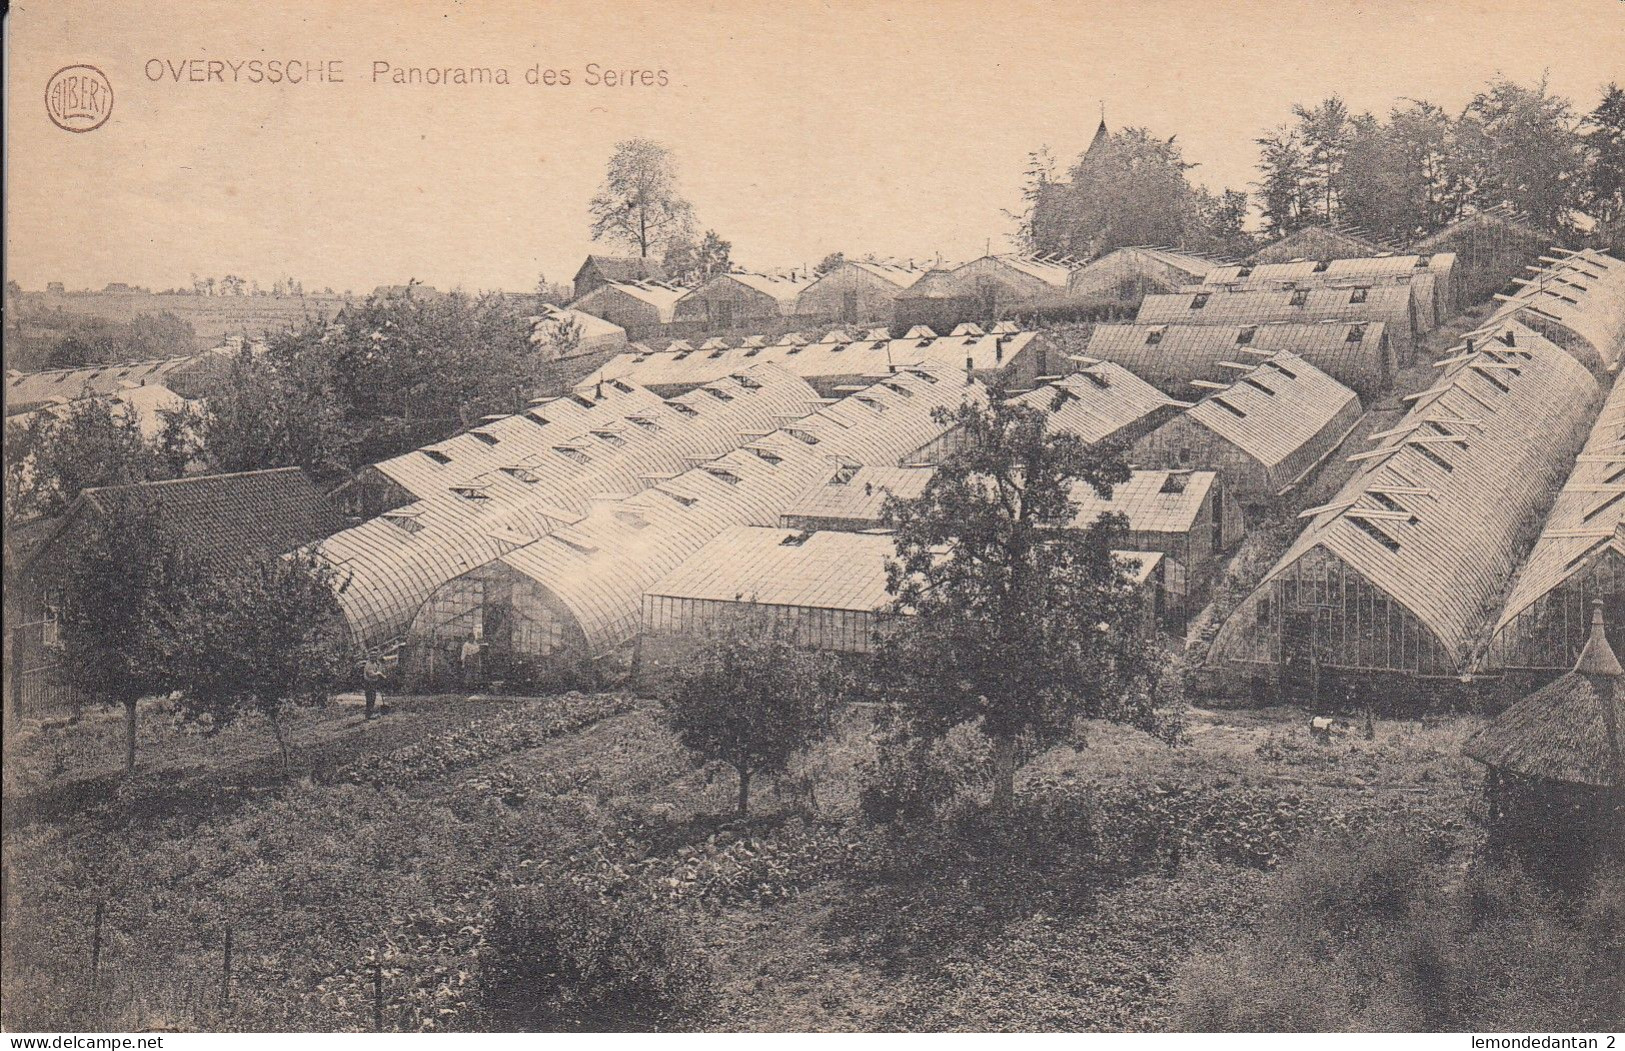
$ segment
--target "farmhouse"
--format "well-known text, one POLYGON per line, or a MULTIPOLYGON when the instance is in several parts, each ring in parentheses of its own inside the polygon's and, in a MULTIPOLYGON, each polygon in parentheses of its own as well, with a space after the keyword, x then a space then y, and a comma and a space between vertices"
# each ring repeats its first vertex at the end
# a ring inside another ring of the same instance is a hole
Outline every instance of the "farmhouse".
POLYGON ((823 484, 832 461, 888 463, 923 443, 940 428, 933 410, 953 408, 966 398, 985 399, 983 388, 923 370, 905 371, 773 430, 759 431, 743 447, 653 484, 635 495, 600 499, 578 519, 448 580, 426 598, 413 621, 406 668, 413 679, 430 684, 469 679, 537 682, 559 678, 612 679, 623 673, 641 620, 642 596, 702 546, 733 525, 772 526, 812 486, 823 484), (464 654, 478 653, 478 672, 468 672, 464 654))
POLYGON ((1078 300, 1100 299, 1122 302, 1136 302, 1148 292, 1173 292, 1187 285, 1204 282, 1216 263, 1201 257, 1165 248, 1147 247, 1124 247, 1109 252, 1070 272, 1066 291, 1069 299, 1078 300))
POLYGON ((831 469, 824 484, 812 486, 780 516, 779 525, 787 529, 861 532, 884 528, 883 512, 887 499, 913 500, 922 494, 935 471, 929 466, 852 465, 840 464, 831 469))
POLYGON ((1411 288, 1407 285, 1262 291, 1227 291, 1222 289, 1146 295, 1136 319, 1141 324, 1251 325, 1272 322, 1305 322, 1334 321, 1382 323, 1400 366, 1410 363, 1421 331, 1411 288))
POLYGON ((1070 494, 1078 509, 1074 522, 1085 526, 1108 512, 1127 517, 1127 547, 1137 551, 1160 552, 1165 556, 1161 567, 1162 609, 1176 623, 1196 611, 1217 568, 1219 555, 1240 540, 1243 528, 1241 514, 1233 499, 1224 490, 1222 480, 1215 472, 1182 470, 1135 470, 1129 480, 1114 487, 1111 498, 1102 498, 1089 484, 1079 482, 1070 494))
POLYGON ((63 516, 48 524, 17 567, 17 585, 7 587, 8 625, 12 643, 7 662, 14 712, 34 712, 78 703, 78 699, 53 682, 60 569, 69 553, 102 519, 135 504, 149 510, 171 542, 209 573, 228 573, 252 558, 286 552, 326 537, 350 524, 295 467, 84 489, 63 516))
POLYGON ((1455 285, 1460 303, 1476 303, 1508 288, 1511 279, 1520 276, 1554 241, 1554 236, 1532 225, 1509 208, 1502 206, 1464 216, 1410 246, 1410 252, 1422 254, 1449 252, 1457 257, 1455 285))
POLYGON ((925 270, 909 266, 867 261, 847 260, 816 279, 800 293, 795 313, 846 324, 862 323, 889 324, 894 316, 898 297, 914 286, 926 274, 925 270))
POLYGON ((1198 381, 1213 393, 1137 441, 1128 455, 1133 464, 1169 468, 1204 468, 1219 472, 1229 493, 1244 504, 1267 503, 1295 489, 1340 445, 1361 419, 1361 406, 1355 393, 1292 353, 1282 351, 1260 362, 1238 365, 1248 371, 1227 384, 1198 381))
POLYGON ((796 313, 799 296, 812 282, 800 275, 776 276, 751 273, 727 273, 717 275, 678 300, 674 309, 675 321, 701 324, 712 331, 766 324, 796 313))
POLYGON ((601 285, 614 282, 664 281, 667 276, 660 261, 647 258, 589 254, 573 278, 574 291, 573 304, 601 285))
POLYGON ((825 397, 838 397, 897 369, 916 366, 958 370, 984 380, 999 376, 1018 386, 1028 386, 1060 365, 1060 352, 1046 334, 1005 324, 988 333, 973 325, 963 325, 944 337, 921 325, 909 330, 902 338, 893 339, 885 328, 863 332, 835 329, 814 340, 798 332, 775 338, 747 337, 731 349, 722 340, 698 349, 683 341, 658 352, 617 356, 585 380, 590 384, 602 379, 619 378, 669 396, 758 362, 773 362, 810 382, 825 397))
POLYGON ((405 494, 416 498, 326 540, 320 553, 341 572, 339 600, 354 638, 365 646, 399 643, 423 599, 446 581, 581 518, 600 500, 629 495, 690 468, 694 462, 718 455, 817 407, 817 397, 805 383, 781 369, 766 365, 744 370, 668 401, 626 384, 610 382, 560 399, 538 399, 527 412, 481 426, 472 432, 377 465, 376 476, 396 488, 377 497, 381 504, 405 494))
POLYGON ((1541 257, 1548 265, 1535 271, 1531 279, 1519 279, 1520 289, 1513 295, 1496 295, 1501 304, 1485 328, 1489 329, 1509 318, 1515 318, 1566 349, 1599 375, 1615 371, 1625 355, 1625 263, 1601 252, 1588 250, 1576 253, 1559 253, 1560 257, 1541 257))
POLYGON ((1546 520, 1543 531, 1517 577, 1496 625, 1483 666, 1489 670, 1553 673, 1573 666, 1587 638, 1591 603, 1599 599, 1617 640, 1625 643, 1625 384, 1616 383, 1546 520))
POLYGON ((1193 397, 1201 389, 1192 384, 1229 381, 1238 365, 1280 352, 1290 352, 1354 391, 1368 404, 1387 392, 1398 366, 1383 323, 1325 321, 1305 323, 1281 322, 1248 325, 1148 324, 1100 324, 1093 327, 1085 353, 1088 357, 1117 363, 1174 397, 1193 397))
POLYGON ((1292 262, 1306 259, 1317 260, 1351 258, 1376 256, 1392 248, 1365 232, 1346 226, 1329 227, 1324 225, 1312 225, 1300 228, 1261 248, 1250 257, 1249 262, 1256 264, 1292 262))
POLYGON ((680 286, 652 281, 610 282, 602 284, 572 302, 571 309, 603 319, 623 329, 629 337, 641 339, 658 333, 674 320, 676 302, 690 290, 680 286))
POLYGON ((1455 282, 1456 256, 1452 253, 1442 252, 1423 255, 1384 255, 1367 257, 1309 260, 1213 267, 1203 280, 1204 285, 1251 289, 1325 287, 1339 287, 1362 284, 1416 284, 1425 327, 1431 328, 1457 312, 1459 305, 1455 282))
POLYGON ((1333 500, 1303 513, 1310 523, 1251 594, 1227 618, 1211 646, 1208 668, 1262 694, 1271 683, 1299 699, 1319 696, 1336 679, 1352 690, 1392 701, 1406 697, 1401 678, 1453 676, 1462 668, 1484 617, 1516 568, 1519 538, 1527 523, 1543 511, 1589 425, 1597 397, 1596 381, 1569 354, 1515 321, 1496 338, 1444 363, 1442 378, 1419 396, 1399 425, 1374 435, 1376 446, 1351 458, 1361 466, 1333 500))

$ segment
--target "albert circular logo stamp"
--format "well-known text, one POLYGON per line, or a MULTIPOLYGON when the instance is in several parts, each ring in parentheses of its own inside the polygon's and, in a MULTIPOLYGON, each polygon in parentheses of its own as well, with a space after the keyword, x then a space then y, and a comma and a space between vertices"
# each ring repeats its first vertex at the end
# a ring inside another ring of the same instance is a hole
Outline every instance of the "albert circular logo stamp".
POLYGON ((112 112, 114 98, 112 86, 104 73, 95 66, 83 64, 65 66, 50 77, 45 90, 45 103, 48 116, 56 126, 70 132, 81 133, 92 131, 106 123, 112 112))

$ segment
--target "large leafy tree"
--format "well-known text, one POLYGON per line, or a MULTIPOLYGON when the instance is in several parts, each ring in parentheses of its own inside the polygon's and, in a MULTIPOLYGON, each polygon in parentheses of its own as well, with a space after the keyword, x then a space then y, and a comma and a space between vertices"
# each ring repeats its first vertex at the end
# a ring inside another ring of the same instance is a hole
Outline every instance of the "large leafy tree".
POLYGON ((31 414, 24 423, 7 422, 5 441, 5 507, 7 524, 63 513, 84 488, 155 480, 180 475, 190 457, 183 438, 184 425, 166 423, 157 440, 146 439, 133 415, 119 411, 106 399, 85 398, 57 409, 31 414))
POLYGON ((1585 150, 1585 175, 1582 199, 1583 209, 1597 222, 1599 235, 1604 244, 1617 250, 1625 244, 1625 89, 1611 82, 1597 107, 1583 119, 1581 135, 1585 150))
POLYGON ((1131 128, 1116 133, 1089 148, 1070 169, 1068 185, 1052 189, 1031 186, 1034 210, 1029 237, 1041 251, 1062 252, 1085 258, 1123 246, 1151 244, 1185 245, 1203 236, 1201 202, 1186 173, 1196 165, 1186 162, 1175 138, 1159 139, 1143 128, 1131 128))
POLYGON ((1150 692, 1141 688, 1151 667, 1149 649, 1134 627, 1140 605, 1123 563, 1112 554, 1126 526, 1120 515, 1078 524, 1073 487, 1082 484, 1105 496, 1130 476, 1120 454, 1084 445, 1075 435, 1048 431, 1042 412, 998 398, 990 406, 968 404, 942 420, 963 430, 965 446, 945 460, 919 499, 888 502, 887 521, 896 531, 897 558, 887 571, 897 619, 878 647, 874 668, 877 688, 914 739, 934 739, 963 724, 977 723, 994 744, 996 807, 1009 806, 1020 747, 1042 748, 1065 737, 1079 717, 1099 717, 1151 728, 1158 724, 1150 692))
POLYGON ((289 766, 289 752, 283 725, 285 714, 294 707, 320 705, 354 663, 335 595, 333 570, 314 555, 299 553, 286 556, 268 555, 212 580, 192 604, 177 646, 184 711, 193 716, 206 716, 214 726, 224 725, 251 711, 264 717, 272 728, 285 773, 289 766))
POLYGON ((703 637, 695 652, 686 660, 671 693, 664 703, 666 720, 681 742, 700 759, 728 764, 738 776, 737 812, 748 813, 750 785, 755 774, 782 772, 792 757, 819 739, 827 731, 833 705, 843 691, 839 669, 831 655, 797 647, 793 626, 768 614, 748 613, 726 619, 703 637))
POLYGON ((1302 145, 1294 131, 1288 127, 1277 127, 1255 140, 1260 149, 1258 166, 1259 178, 1254 184, 1262 213, 1266 232, 1277 237, 1288 234, 1306 225, 1308 166, 1302 145))
POLYGON ((730 272, 732 243, 724 240, 713 230, 707 230, 697 245, 685 238, 674 241, 669 245, 663 258, 663 267, 669 280, 691 287, 697 287, 716 275, 730 272))
POLYGON ((298 465, 322 480, 333 480, 356 466, 382 459, 472 425, 488 414, 516 412, 553 381, 550 354, 533 342, 533 323, 513 300, 499 295, 427 294, 414 291, 404 295, 377 297, 347 307, 332 321, 314 317, 295 329, 272 335, 263 352, 242 354, 232 365, 207 402, 199 428, 206 458, 216 470, 235 470, 298 465))
POLYGON ((1305 211, 1313 221, 1330 223, 1338 217, 1338 192, 1353 126, 1348 108, 1341 98, 1334 95, 1312 107, 1294 106, 1293 113, 1297 120, 1295 133, 1302 147, 1306 179, 1303 184, 1305 211))
POLYGON ((592 238, 626 246, 645 259, 671 242, 687 239, 693 224, 692 206, 679 192, 676 170, 670 151, 660 143, 641 137, 617 143, 608 163, 605 180, 589 205, 592 238))
POLYGON ((1579 205, 1583 186, 1583 160, 1572 103, 1564 97, 1551 93, 1545 80, 1528 87, 1504 78, 1496 78, 1468 104, 1457 126, 1457 160, 1473 203, 1480 208, 1509 204, 1547 230, 1561 231, 1572 229, 1571 210, 1579 205))
POLYGON ((89 696, 123 708, 125 715, 125 771, 133 772, 136 758, 137 704, 142 698, 169 693, 182 685, 181 660, 187 634, 197 622, 195 602, 203 578, 200 568, 165 532, 153 506, 138 496, 109 502, 104 514, 88 517, 60 565, 52 568, 59 587, 59 660, 56 674, 63 683, 89 696))

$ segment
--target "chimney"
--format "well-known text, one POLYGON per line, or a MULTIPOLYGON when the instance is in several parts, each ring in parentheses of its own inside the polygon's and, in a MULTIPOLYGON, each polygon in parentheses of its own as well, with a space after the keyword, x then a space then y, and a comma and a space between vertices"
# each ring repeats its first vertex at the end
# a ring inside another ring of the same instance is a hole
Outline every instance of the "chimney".
POLYGON ((1576 673, 1590 677, 1618 677, 1625 673, 1621 666, 1606 637, 1602 609, 1603 602, 1595 598, 1592 603, 1592 614, 1590 634, 1574 668, 1576 673))
POLYGON ((1514 330, 1507 329, 1502 336, 1502 341, 1509 347, 1516 347, 1514 330))
POLYGON ((966 372, 966 384, 970 385, 973 381, 974 363, 972 355, 967 355, 965 364, 966 372))

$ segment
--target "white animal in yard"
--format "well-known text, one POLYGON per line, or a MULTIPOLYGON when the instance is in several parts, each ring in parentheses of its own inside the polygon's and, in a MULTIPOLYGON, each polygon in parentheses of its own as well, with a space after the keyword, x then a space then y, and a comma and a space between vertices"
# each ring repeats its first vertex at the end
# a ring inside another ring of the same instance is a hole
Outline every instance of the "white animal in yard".
POLYGON ((1351 725, 1347 719, 1331 716, 1312 716, 1309 721, 1309 730, 1311 735, 1324 740, 1328 740, 1335 735, 1340 736, 1351 732, 1351 725))

